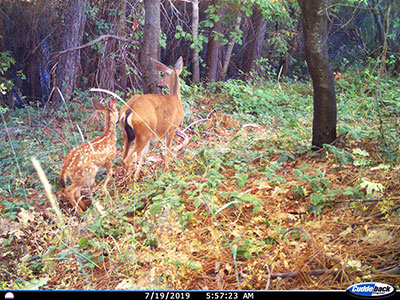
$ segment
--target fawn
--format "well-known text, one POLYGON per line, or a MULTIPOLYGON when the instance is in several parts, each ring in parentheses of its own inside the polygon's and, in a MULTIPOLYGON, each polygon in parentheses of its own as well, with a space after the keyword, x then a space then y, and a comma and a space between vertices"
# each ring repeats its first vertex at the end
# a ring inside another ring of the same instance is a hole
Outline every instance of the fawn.
POLYGON ((170 90, 170 94, 162 95, 156 94, 134 95, 122 108, 120 112, 120 123, 124 139, 123 158, 122 165, 128 171, 134 153, 140 159, 134 174, 134 180, 138 177, 141 167, 143 161, 143 157, 147 151, 151 139, 157 137, 160 139, 165 138, 166 149, 165 160, 165 170, 168 170, 169 164, 169 153, 171 144, 175 133, 185 140, 179 150, 186 146, 188 142, 188 137, 179 128, 184 115, 181 99, 179 77, 183 67, 183 61, 181 56, 177 61, 175 68, 170 68, 155 59, 150 58, 156 70, 162 73, 162 77, 158 84, 159 87, 168 87, 170 90))
POLYGON ((105 116, 104 135, 95 138, 91 141, 82 145, 76 147, 71 150, 65 159, 60 173, 59 184, 65 188, 65 181, 68 177, 72 184, 63 191, 77 212, 80 214, 88 208, 83 201, 80 201, 81 193, 81 189, 86 185, 93 186, 96 175, 100 168, 105 167, 108 173, 104 183, 104 189, 113 175, 112 166, 113 159, 116 155, 116 125, 119 115, 115 99, 110 98, 108 107, 97 100, 92 101, 96 109, 103 112, 105 116))

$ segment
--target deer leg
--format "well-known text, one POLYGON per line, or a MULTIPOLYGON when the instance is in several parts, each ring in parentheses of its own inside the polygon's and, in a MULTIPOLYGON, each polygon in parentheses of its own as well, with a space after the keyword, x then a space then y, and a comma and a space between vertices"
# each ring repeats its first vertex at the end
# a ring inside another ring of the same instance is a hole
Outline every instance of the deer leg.
POLYGON ((139 161, 137 165, 136 170, 134 174, 134 180, 137 180, 143 161, 144 156, 149 148, 150 140, 143 146, 145 147, 140 147, 143 149, 139 149, 138 148, 137 153, 139 153, 139 161))
POLYGON ((169 158, 171 145, 174 135, 175 130, 173 129, 167 133, 167 134, 165 138, 166 149, 165 156, 165 171, 168 171, 169 169, 169 158))
POLYGON ((122 129, 121 131, 123 135, 124 144, 123 147, 122 159, 123 159, 127 156, 129 148, 129 144, 127 134, 124 128, 123 127, 122 122, 121 125, 122 129))
POLYGON ((136 160, 137 156, 137 150, 136 141, 133 146, 127 150, 127 152, 125 156, 122 161, 122 165, 126 172, 128 173, 131 163, 132 160, 136 160), (134 157, 134 155, 135 153, 136 157, 134 157))
POLYGON ((112 162, 112 160, 108 161, 107 161, 105 166, 107 170, 107 175, 105 181, 103 185, 103 189, 106 190, 107 185, 109 181, 113 175, 112 162))

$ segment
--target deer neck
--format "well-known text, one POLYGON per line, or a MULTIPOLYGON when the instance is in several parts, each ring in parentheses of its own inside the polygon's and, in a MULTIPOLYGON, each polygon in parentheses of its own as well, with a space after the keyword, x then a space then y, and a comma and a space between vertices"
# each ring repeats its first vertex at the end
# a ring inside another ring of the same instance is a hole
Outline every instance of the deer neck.
POLYGON ((106 138, 109 137, 114 139, 115 141, 116 139, 116 126, 115 122, 113 122, 112 123, 110 114, 112 114, 108 111, 105 112, 105 117, 104 132, 102 136, 102 138, 106 138))
POLYGON ((177 95, 179 100, 179 102, 181 102, 181 98, 180 87, 179 77, 176 71, 174 71, 174 82, 172 88, 170 90, 170 94, 173 95, 177 95))

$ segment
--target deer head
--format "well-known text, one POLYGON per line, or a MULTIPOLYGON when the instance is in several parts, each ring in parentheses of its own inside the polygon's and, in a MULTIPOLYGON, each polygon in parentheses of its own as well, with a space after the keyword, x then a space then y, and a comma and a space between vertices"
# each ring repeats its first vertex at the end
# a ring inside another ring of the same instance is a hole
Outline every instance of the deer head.
POLYGON ((183 60, 180 56, 176 63, 175 68, 172 69, 166 66, 160 62, 152 58, 150 59, 153 65, 156 69, 157 71, 161 72, 161 79, 157 82, 157 86, 160 88, 169 88, 170 90, 170 94, 176 94, 180 93, 180 91, 179 76, 183 68, 183 60))

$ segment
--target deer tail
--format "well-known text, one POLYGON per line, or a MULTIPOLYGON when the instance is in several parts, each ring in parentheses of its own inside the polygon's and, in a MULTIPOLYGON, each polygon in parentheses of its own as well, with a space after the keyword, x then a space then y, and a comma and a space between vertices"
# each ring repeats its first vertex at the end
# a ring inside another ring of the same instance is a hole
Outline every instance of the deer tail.
POLYGON ((121 125, 123 125, 124 129, 125 130, 128 142, 128 146, 129 145, 133 142, 135 138, 135 134, 134 130, 130 124, 129 123, 129 117, 131 116, 131 112, 129 111, 128 111, 124 118, 124 120, 122 120, 121 125))

